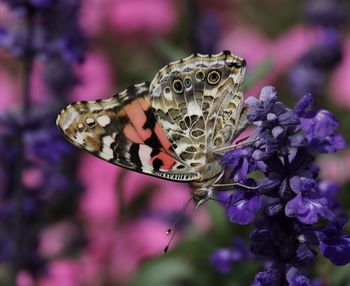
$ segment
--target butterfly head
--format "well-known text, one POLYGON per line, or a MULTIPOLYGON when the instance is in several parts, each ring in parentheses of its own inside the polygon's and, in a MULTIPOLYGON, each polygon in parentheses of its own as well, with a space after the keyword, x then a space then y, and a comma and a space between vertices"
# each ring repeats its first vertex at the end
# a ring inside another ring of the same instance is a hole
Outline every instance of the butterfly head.
POLYGON ((196 205, 196 207, 198 207, 207 202, 208 200, 213 199, 214 195, 215 189, 214 185, 222 180, 223 177, 225 173, 223 170, 215 176, 211 178, 204 181, 194 182, 190 184, 192 188, 192 198, 196 205))

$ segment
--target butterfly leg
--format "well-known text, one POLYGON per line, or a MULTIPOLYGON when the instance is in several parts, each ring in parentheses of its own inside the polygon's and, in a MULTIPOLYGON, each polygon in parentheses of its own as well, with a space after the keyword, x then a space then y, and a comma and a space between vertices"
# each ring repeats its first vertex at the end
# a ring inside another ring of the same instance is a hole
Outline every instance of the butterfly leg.
POLYGON ((238 183, 226 183, 222 184, 213 184, 213 187, 219 188, 220 187, 232 187, 236 186, 248 189, 254 190, 259 189, 260 186, 254 186, 254 187, 238 183))
POLYGON ((215 149, 212 152, 216 154, 221 154, 225 151, 238 148, 242 146, 248 145, 253 143, 257 141, 257 140, 244 141, 250 137, 246 137, 241 140, 236 144, 215 149))

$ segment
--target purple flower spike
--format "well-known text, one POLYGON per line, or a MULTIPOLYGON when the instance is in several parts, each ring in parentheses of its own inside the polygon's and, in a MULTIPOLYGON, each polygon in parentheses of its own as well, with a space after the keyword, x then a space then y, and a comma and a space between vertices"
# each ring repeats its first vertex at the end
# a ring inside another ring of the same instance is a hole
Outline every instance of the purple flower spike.
POLYGON ((338 265, 344 265, 350 262, 350 235, 341 234, 345 223, 344 221, 333 221, 326 227, 321 231, 317 233, 320 243, 320 250, 323 256, 329 259, 333 264, 338 265))
MULTIPOLYGON (((250 250, 256 257, 264 260, 268 268, 258 273, 252 285, 287 285, 298 286, 317 285, 307 277, 305 265, 314 261, 317 252, 312 246, 319 245, 321 253, 337 265, 342 265, 350 262, 350 236, 341 233, 342 227, 335 224, 323 229, 321 218, 331 221, 345 216, 336 199, 337 188, 333 183, 318 179, 319 169, 315 162, 316 154, 323 152, 333 152, 344 146, 344 138, 336 132, 340 124, 332 113, 326 110, 316 110, 312 108, 313 100, 311 95, 304 96, 292 110, 277 99, 275 89, 267 86, 262 91, 259 99, 249 98, 245 101, 250 110, 247 118, 256 128, 247 145, 227 152, 221 159, 221 163, 229 172, 231 181, 258 186, 256 190, 237 188, 231 195, 227 192, 218 194, 218 198, 226 202, 226 215, 231 222, 239 224, 248 224, 254 221, 255 227, 250 236, 250 250), (316 232, 315 223, 319 224, 316 232), (259 217, 259 209, 263 215, 259 217), (349 253, 342 256, 344 252, 349 253)), ((222 272, 228 272, 232 262, 230 251, 226 249, 216 252, 213 258, 222 272)))

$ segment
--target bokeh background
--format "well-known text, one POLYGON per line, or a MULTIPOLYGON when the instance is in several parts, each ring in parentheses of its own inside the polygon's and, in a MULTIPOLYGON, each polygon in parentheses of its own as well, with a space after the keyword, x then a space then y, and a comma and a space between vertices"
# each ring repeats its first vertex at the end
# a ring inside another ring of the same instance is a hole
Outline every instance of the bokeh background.
MULTIPOLYGON (((181 208, 189 198, 189 187, 185 184, 172 183, 125 170, 109 164, 73 147, 62 138, 55 126, 55 118, 61 108, 73 101, 106 98, 130 85, 150 80, 163 65, 195 52, 212 53, 228 50, 248 60, 245 96, 257 96, 264 85, 272 85, 277 88, 280 99, 291 106, 306 93, 314 94, 316 104, 335 113, 341 123, 340 132, 350 143, 350 66, 349 1, 323 0, 216 0, 108 0, 34 1, 0 1, 0 90, 0 285, 11 285, 16 281, 20 286, 119 285, 183 286, 188 285, 250 285, 261 266, 259 262, 251 261, 236 263, 228 274, 219 273, 210 262, 210 256, 218 248, 230 246, 235 239, 247 240, 251 226, 239 226, 228 222, 223 208, 217 202, 211 202, 195 211, 189 206, 167 255, 161 254, 170 239, 164 233, 179 215, 181 208)), ((337 153, 324 155, 318 158, 322 177, 334 181, 341 187, 340 200, 347 212, 350 213, 350 148, 337 153)), ((322 285, 350 285, 350 266, 336 267, 321 257, 314 266, 312 273, 322 285)))

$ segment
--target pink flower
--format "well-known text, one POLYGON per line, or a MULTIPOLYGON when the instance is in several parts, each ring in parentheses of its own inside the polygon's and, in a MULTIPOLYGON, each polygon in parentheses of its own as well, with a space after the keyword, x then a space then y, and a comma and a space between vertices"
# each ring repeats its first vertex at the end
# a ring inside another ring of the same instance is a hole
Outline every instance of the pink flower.
POLYGON ((84 276, 77 262, 72 260, 66 259, 58 259, 49 264, 49 273, 41 278, 39 282, 39 286, 74 286, 81 285, 80 281, 82 276, 84 276))
POLYGON ((324 179, 330 180, 340 184, 346 182, 350 177, 350 152, 345 152, 341 157, 331 154, 324 155, 318 158, 318 164, 320 168, 320 177, 324 179))
POLYGON ((28 167, 24 169, 22 173, 22 180, 25 187, 30 188, 32 189, 37 188, 43 183, 43 171, 39 168, 32 167, 28 167))
POLYGON ((320 37, 319 33, 315 30, 300 26, 292 28, 284 33, 281 37, 275 40, 271 40, 266 37, 260 32, 247 27, 240 27, 229 32, 229 34, 223 36, 223 40, 219 45, 220 49, 224 50, 227 49, 246 59, 247 63, 248 73, 255 69, 266 61, 271 61, 272 67, 271 69, 264 77, 245 93, 245 97, 252 96, 257 96, 262 87, 268 84, 272 84, 277 78, 291 66, 307 51, 311 48, 320 37))
POLYGON ((347 39, 344 45, 343 52, 344 50, 344 56, 342 61, 340 65, 336 69, 332 75, 330 85, 330 93, 331 97, 330 100, 340 107, 350 109, 350 83, 349 79, 350 63, 350 39, 347 39))
POLYGON ((81 199, 80 206, 81 215, 91 223, 102 226, 101 225, 113 223, 117 217, 119 209, 118 207, 116 191, 116 179, 119 168, 89 154, 84 154, 80 162, 80 167, 79 176, 85 187, 85 191, 81 199))
POLYGON ((177 16, 176 8, 172 0, 116 0, 111 6, 108 20, 113 30, 118 33, 125 35, 131 35, 135 34, 148 36, 153 35, 165 34, 169 32, 175 24, 177 16))
POLYGON ((271 55, 274 60, 274 68, 276 73, 280 73, 285 71, 291 66, 308 51, 319 41, 321 40, 321 33, 317 32, 319 31, 305 26, 295 26, 289 30, 284 33, 273 43, 271 51, 271 55))
POLYGON ((85 0, 80 3, 82 4, 79 15, 81 25, 85 33, 89 36, 95 36, 99 33, 104 29, 105 20, 109 5, 110 0, 85 0))
POLYGON ((75 236, 77 236, 77 230, 73 224, 69 222, 61 222, 50 226, 46 228, 41 232, 40 239, 39 249, 40 253, 46 257, 50 257, 57 256, 63 251, 75 236))
POLYGON ((228 34, 222 36, 222 40, 219 44, 220 50, 229 50, 241 57, 245 58, 248 64, 247 68, 251 70, 270 57, 271 41, 266 37, 259 31, 249 27, 238 27, 238 28, 230 30, 228 34))
POLYGON ((50 98, 50 90, 46 85, 44 81, 44 79, 45 67, 43 63, 39 61, 35 61, 32 69, 31 78, 31 99, 32 99, 34 103, 43 103, 47 102, 50 98))
POLYGON ((16 285, 19 286, 35 286, 36 284, 33 277, 32 276, 29 272, 23 270, 19 272, 16 277, 16 285))
POLYGON ((110 275, 114 281, 122 281, 130 277, 136 270, 140 262, 145 260, 147 258, 162 255, 162 251, 170 238, 164 234, 167 228, 167 224, 157 220, 152 219, 142 219, 140 220, 132 221, 122 227, 120 227, 116 230, 113 248, 111 250, 111 262, 109 266, 109 271, 110 275))
MULTIPOLYGON (((112 97, 114 90, 114 85, 111 67, 104 55, 98 52, 94 52, 87 55, 83 64, 75 66, 75 74, 77 75, 79 82, 72 90, 70 95, 71 101, 88 100, 93 100, 101 98, 112 97)), ((50 90, 46 85, 44 81, 45 65, 41 62, 36 61, 34 66, 31 78, 31 93, 32 100, 36 103, 45 103, 51 98, 50 90)))
POLYGON ((72 89, 71 99, 72 101, 87 100, 92 100, 110 97, 113 95, 113 85, 114 87, 112 72, 111 67, 108 61, 105 56, 100 53, 95 52, 87 55, 87 56, 83 64, 76 66, 76 73, 79 79, 80 83, 72 89))
POLYGON ((0 112, 3 112, 7 110, 12 107, 16 106, 20 101, 20 93, 19 84, 4 70, 0 68, 0 112))

